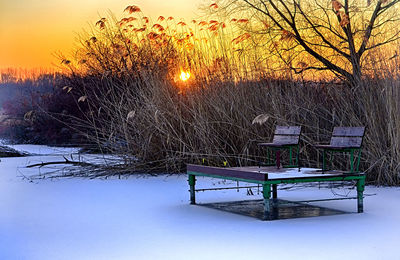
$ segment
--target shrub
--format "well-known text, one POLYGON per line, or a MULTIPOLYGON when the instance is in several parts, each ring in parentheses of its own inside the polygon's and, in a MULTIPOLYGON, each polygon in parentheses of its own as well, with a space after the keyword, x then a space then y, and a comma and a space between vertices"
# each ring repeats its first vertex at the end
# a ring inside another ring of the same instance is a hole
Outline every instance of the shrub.
POLYGON ((19 143, 52 144, 62 144, 74 142, 79 140, 72 141, 74 130, 68 125, 72 117, 78 117, 80 112, 73 97, 69 95, 60 87, 54 86, 62 84, 60 75, 42 75, 34 79, 19 80, 5 83, 2 84, 1 89, 13 93, 13 95, 8 96, 8 99, 2 103, 3 113, 6 114, 0 129, 0 134, 4 137, 9 138, 12 142, 19 143))

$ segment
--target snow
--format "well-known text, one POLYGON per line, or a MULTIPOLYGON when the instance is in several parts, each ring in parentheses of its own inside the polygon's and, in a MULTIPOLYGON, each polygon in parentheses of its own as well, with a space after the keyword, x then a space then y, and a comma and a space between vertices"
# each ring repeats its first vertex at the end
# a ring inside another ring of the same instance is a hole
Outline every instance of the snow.
POLYGON ((235 167, 231 168, 245 171, 255 172, 263 174, 268 174, 268 179, 283 179, 300 178, 317 177, 321 177, 343 175, 339 173, 334 171, 327 172, 327 171, 322 173, 320 168, 284 168, 276 169, 276 167, 264 167, 253 166, 249 167, 235 167))
MULTIPOLYGON (((399 259, 397 246, 400 242, 400 202, 400 188, 367 187, 365 193, 372 195, 365 198, 365 213, 266 221, 189 204, 187 177, 182 175, 150 177, 136 176, 125 179, 90 179, 70 178, 36 180, 32 182, 25 178, 38 173, 38 168, 24 168, 30 162, 63 160, 61 153, 68 153, 75 150, 61 149, 52 154, 49 147, 30 146, 24 150, 38 155, 28 157, 16 158, 1 158, 0 167, 0 259, 23 259, 36 260, 61 259, 245 259, 399 259)), ((212 202, 257 199, 261 196, 247 196, 246 191, 227 190, 197 193, 198 202, 212 202)), ((290 200, 299 200, 332 197, 331 189, 314 188, 279 190, 279 197, 290 200)), ((356 200, 322 202, 314 204, 356 213, 356 200)), ((229 184, 216 179, 198 178, 198 188, 229 184)), ((336 190, 346 195, 348 190, 336 190)))
POLYGON ((66 147, 52 147, 44 145, 21 144, 16 144, 18 145, 6 145, 8 146, 19 151, 28 153, 34 155, 58 155, 56 154, 63 155, 74 154, 78 153, 78 152, 80 148, 72 147, 64 148, 66 147))

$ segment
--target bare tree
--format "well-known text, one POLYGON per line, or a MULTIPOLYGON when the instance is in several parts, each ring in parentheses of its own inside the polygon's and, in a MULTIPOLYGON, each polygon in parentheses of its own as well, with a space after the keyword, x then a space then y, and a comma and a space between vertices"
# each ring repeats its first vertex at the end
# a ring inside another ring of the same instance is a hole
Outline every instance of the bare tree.
POLYGON ((307 70, 328 70, 340 77, 345 79, 353 85, 357 85, 362 77, 366 53, 376 48, 400 39, 400 19, 399 0, 275 0, 227 0, 220 3, 221 9, 231 13, 246 15, 252 21, 247 28, 264 39, 267 44, 268 50, 273 51, 297 74, 307 70))

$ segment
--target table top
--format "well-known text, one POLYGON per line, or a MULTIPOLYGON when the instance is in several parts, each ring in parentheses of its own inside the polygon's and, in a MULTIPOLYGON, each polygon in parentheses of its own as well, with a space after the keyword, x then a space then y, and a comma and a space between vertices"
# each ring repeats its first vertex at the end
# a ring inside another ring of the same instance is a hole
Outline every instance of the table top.
MULTIPOLYGON (((268 174, 268 179, 296 178, 311 177, 323 177, 332 176, 353 175, 342 171, 323 171, 319 168, 280 168, 278 170, 276 166, 261 167, 255 166, 247 166, 245 167, 231 167, 231 169, 235 169, 245 171, 253 172, 257 172, 263 174, 268 174)), ((355 175, 360 175, 360 173, 355 173, 355 175)))
POLYGON ((262 167, 256 166, 234 167, 217 167, 198 165, 194 165, 188 164, 187 169, 188 173, 190 172, 201 173, 198 175, 211 175, 216 176, 246 179, 263 181, 272 180, 305 179, 319 178, 320 179, 328 179, 334 177, 359 176, 363 176, 365 173, 351 173, 340 171, 328 171, 322 172, 322 170, 317 168, 300 168, 300 172, 298 168, 279 168, 279 169, 275 166, 270 166, 262 167))

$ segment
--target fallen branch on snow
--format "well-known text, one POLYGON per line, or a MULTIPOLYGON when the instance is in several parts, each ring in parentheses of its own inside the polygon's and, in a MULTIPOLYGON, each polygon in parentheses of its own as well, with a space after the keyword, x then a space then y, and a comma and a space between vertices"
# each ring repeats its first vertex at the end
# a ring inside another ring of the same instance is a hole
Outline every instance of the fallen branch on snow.
MULTIPOLYGON (((74 161, 68 160, 64 155, 63 157, 65 161, 64 161, 44 162, 35 164, 33 164, 26 166, 28 168, 39 167, 39 168, 50 165, 68 164, 75 166, 89 167, 94 166, 94 164, 80 161, 74 161)), ((72 156, 71 157, 72 159, 72 156)))

